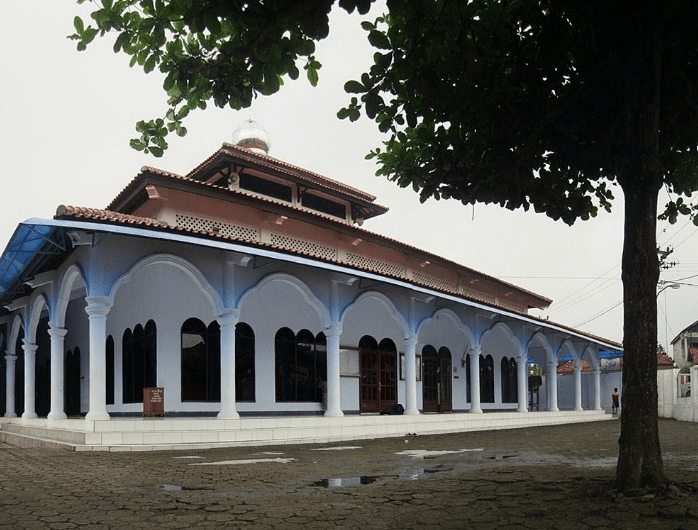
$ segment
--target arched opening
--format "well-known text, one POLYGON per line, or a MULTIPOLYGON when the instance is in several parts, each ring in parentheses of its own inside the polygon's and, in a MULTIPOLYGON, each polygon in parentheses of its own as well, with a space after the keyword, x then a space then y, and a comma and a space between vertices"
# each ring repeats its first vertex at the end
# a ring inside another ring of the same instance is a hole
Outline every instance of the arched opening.
POLYGON ((37 326, 36 335, 36 342, 37 348, 35 356, 35 411, 38 417, 47 417, 50 410, 50 392, 51 386, 50 369, 50 336, 48 332, 49 326, 49 322, 48 315, 40 319, 37 326))
POLYGON ((516 360, 513 357, 510 359, 504 356, 501 361, 500 371, 501 385, 502 403, 518 403, 518 389, 517 366, 516 360))
POLYGON ((221 376, 220 369, 220 325, 215 321, 207 326, 197 318, 190 318, 182 324, 181 333, 181 401, 194 401, 213 402, 220 401, 221 376))
POLYGON ((124 333, 122 343, 123 389, 123 403, 143 403, 143 388, 157 386, 157 332, 155 323, 150 319, 144 328, 139 324, 135 326, 133 332, 128 328, 124 333))
POLYGON ((481 354, 479 358, 480 382, 480 403, 495 403, 494 376, 494 362, 492 356, 488 354, 484 358, 481 354))
POLYGON ((110 334, 106 341, 106 346, 105 350, 106 354, 106 405, 112 405, 115 401, 115 362, 114 339, 110 334))
POLYGON ((438 412, 439 408, 439 395, 440 375, 439 377, 440 361, 436 350, 432 345, 427 345, 422 348, 422 377, 423 399, 423 412, 438 412))
POLYGON ((472 403, 472 398, 471 391, 472 385, 471 362, 471 357, 469 353, 465 357, 466 383, 466 403, 472 403))
POLYGON ((15 354, 17 358, 15 362, 15 412, 20 418, 24 411, 24 399, 25 377, 25 368, 23 344, 24 342, 24 330, 22 327, 19 331, 15 344, 15 354))
POLYGON ((438 352, 439 356, 440 368, 439 372, 440 378, 439 385, 439 412, 448 412, 452 410, 452 358, 450 350, 446 347, 441 347, 438 352))
POLYGON ((64 402, 65 412, 67 416, 80 416, 80 403, 81 399, 80 390, 81 377, 80 354, 80 349, 76 347, 67 352, 64 363, 64 379, 65 383, 64 402))
POLYGON ((326 350, 326 337, 322 332, 315 336, 308 330, 300 330, 296 336, 289 328, 284 327, 277 331, 275 339, 276 391, 276 402, 322 402, 322 390, 327 379, 326 350))
POLYGON ((378 412, 388 409, 397 404, 397 349, 393 341, 389 339, 384 339, 378 344, 372 336, 363 336, 359 342, 360 368, 361 377, 360 382, 360 394, 361 398, 360 407, 361 412, 378 412))
POLYGON ((236 401, 241 402, 254 402, 256 398, 255 389, 255 337, 253 329, 247 323, 237 323, 235 332, 236 334, 235 357, 236 377, 236 401))

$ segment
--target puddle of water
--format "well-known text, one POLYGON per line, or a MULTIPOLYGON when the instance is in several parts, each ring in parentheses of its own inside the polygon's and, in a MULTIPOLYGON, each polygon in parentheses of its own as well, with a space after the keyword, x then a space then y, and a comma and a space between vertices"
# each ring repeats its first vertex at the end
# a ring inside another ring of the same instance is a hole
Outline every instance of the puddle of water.
POLYGON ((182 491, 182 487, 180 486, 168 484, 163 484, 162 487, 163 490, 168 491, 182 491))
POLYGON ((313 449, 315 451, 335 451, 344 450, 361 449, 361 447, 359 446, 339 446, 337 447, 332 447, 313 449))
POLYGON ((419 469, 417 470, 409 471, 401 473, 399 476, 400 479, 415 480, 416 480, 424 474, 425 470, 423 469, 419 469))
POLYGON ((441 471, 446 471, 453 468, 449 466, 437 466, 436 468, 411 470, 403 472, 397 475, 373 475, 323 479, 311 484, 311 486, 318 487, 328 488, 371 484, 382 479, 391 479, 416 480, 426 473, 435 473, 441 471))
POLYGON ((355 477, 335 478, 325 479, 312 483, 311 486, 327 488, 371 484, 382 478, 379 476, 357 476, 355 477))
POLYGON ((407 450, 395 453, 399 455, 404 455, 411 456, 415 458, 430 459, 439 456, 451 454, 456 454, 470 452, 479 452, 485 450, 482 448, 478 448, 474 449, 448 450, 435 451, 423 450, 407 450))
POLYGON ((245 464, 268 463, 289 463, 295 460, 295 458, 262 458, 258 459, 232 460, 215 462, 211 462, 193 463, 188 465, 194 466, 217 465, 240 465, 245 464))
POLYGON ((204 457, 202 456, 177 456, 172 458, 176 459, 204 459, 204 457))

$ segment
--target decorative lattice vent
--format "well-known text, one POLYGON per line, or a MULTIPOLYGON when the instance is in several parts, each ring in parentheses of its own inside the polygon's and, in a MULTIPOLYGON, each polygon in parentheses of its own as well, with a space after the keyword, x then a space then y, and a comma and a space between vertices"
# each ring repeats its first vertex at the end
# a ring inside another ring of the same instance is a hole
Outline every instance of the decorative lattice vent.
POLYGON ((429 286, 440 290, 454 292, 458 292, 458 287, 456 284, 422 274, 416 273, 416 271, 413 275, 413 279, 417 282, 423 285, 429 286))
POLYGON ((177 214, 176 219, 177 225, 190 230, 202 232, 217 232, 222 235, 236 239, 251 241, 260 241, 260 233, 258 229, 230 224, 215 220, 201 218, 177 214))
POLYGON ((495 298, 490 295, 474 289, 461 287, 459 291, 462 295, 479 300, 495 304, 495 298))
POLYGON ((398 265, 387 263, 372 259, 357 254, 347 253, 347 262, 356 266, 367 269, 398 277, 405 277, 405 272, 404 268, 398 265))
POLYGON ((328 259, 337 259, 337 250, 333 248, 307 241, 276 234, 271 234, 271 243, 278 247, 303 253, 322 257, 328 259))

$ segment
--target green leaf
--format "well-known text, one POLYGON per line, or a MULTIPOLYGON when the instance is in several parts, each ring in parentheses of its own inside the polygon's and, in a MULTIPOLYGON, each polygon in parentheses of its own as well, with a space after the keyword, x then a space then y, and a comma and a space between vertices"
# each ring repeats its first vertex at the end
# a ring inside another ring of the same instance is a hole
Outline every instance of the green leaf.
POLYGON ((369 32, 368 39, 372 46, 379 49, 383 49, 388 50, 392 48, 390 41, 387 36, 383 33, 377 30, 373 30, 369 32))
POLYGON ((344 84, 344 88, 345 92, 350 93, 364 93, 366 90, 365 86, 359 82, 354 80, 350 80, 344 84))
POLYGON ((307 77, 310 83, 313 87, 317 86, 319 80, 319 76, 317 70, 314 68, 308 68, 307 71, 307 77))
POLYGON ((84 31, 84 24, 80 16, 75 16, 74 19, 74 26, 76 30, 77 33, 80 34, 84 31))

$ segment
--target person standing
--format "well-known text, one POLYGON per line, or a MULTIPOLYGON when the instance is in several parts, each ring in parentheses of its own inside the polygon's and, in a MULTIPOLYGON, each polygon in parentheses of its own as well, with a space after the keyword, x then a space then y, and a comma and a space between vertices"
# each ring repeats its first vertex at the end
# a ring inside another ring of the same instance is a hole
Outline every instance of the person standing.
POLYGON ((614 390, 611 396, 612 398, 612 414, 617 414, 617 413, 619 409, 619 400, 620 394, 619 396, 618 388, 614 388, 614 390))

